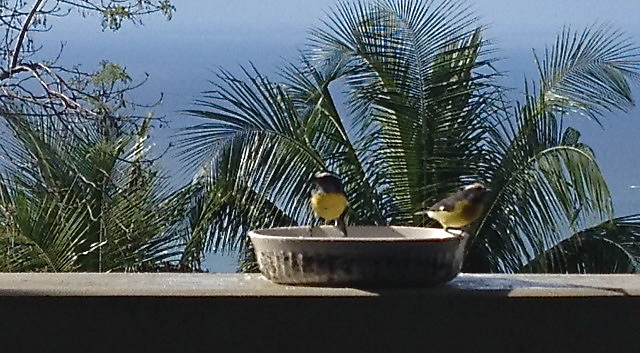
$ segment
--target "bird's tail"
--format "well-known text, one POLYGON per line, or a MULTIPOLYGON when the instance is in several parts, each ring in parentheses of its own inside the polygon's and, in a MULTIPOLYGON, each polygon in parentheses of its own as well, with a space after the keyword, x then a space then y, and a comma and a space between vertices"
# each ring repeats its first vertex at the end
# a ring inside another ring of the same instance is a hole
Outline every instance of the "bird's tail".
POLYGON ((340 231, 343 235, 345 237, 347 237, 347 232, 346 225, 344 219, 344 212, 336 221, 336 226, 340 231))

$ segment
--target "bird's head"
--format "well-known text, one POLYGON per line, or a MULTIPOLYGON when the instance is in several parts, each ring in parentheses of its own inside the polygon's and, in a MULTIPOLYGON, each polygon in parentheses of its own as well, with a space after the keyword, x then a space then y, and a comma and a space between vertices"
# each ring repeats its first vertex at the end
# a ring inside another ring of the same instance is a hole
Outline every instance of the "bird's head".
POLYGON ((311 178, 312 181, 315 181, 327 178, 329 178, 333 177, 334 178, 338 178, 336 175, 330 172, 326 171, 318 171, 313 174, 311 178))
POLYGON ((463 187, 463 192, 466 199, 473 203, 481 203, 485 200, 486 196, 490 191, 484 184, 477 182, 463 187))
POLYGON ((311 181, 315 184, 317 188, 324 192, 337 192, 344 193, 343 185, 339 177, 336 175, 327 171, 321 171, 313 174, 311 181))

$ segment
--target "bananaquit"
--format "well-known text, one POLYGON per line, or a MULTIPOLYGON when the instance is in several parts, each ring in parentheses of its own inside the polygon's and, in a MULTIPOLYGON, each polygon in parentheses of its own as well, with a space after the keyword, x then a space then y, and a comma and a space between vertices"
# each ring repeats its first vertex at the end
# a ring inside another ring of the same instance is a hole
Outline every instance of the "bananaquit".
POLYGON ((472 223, 481 216, 483 209, 483 204, 489 189, 480 183, 474 183, 464 187, 459 191, 452 195, 438 202, 425 211, 417 212, 416 214, 426 214, 430 217, 438 221, 447 233, 450 228, 461 229, 472 223))
POLYGON ((313 175, 312 180, 314 184, 314 188, 311 193, 310 204, 316 216, 325 220, 325 222, 336 220, 336 225, 345 237, 347 236, 346 226, 344 221, 344 217, 348 206, 348 200, 341 180, 334 174, 327 172, 319 172, 313 175))

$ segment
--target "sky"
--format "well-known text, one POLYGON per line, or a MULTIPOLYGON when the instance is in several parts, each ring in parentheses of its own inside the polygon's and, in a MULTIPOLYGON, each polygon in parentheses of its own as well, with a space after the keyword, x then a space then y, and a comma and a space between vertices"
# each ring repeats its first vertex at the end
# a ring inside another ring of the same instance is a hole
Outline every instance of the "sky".
MULTIPOLYGON (((177 9, 171 22, 159 16, 145 18, 143 26, 126 23, 118 32, 102 31, 99 17, 80 18, 76 16, 48 20, 53 30, 38 35, 44 53, 57 53, 61 43, 65 45, 60 61, 64 64, 81 64, 85 70, 97 70, 99 61, 106 59, 124 66, 133 78, 142 79, 146 71, 150 76, 147 84, 136 93, 137 99, 151 103, 163 95, 162 105, 153 109, 156 116, 164 116, 170 123, 168 128, 161 129, 156 137, 157 150, 161 150, 176 129, 195 123, 194 118, 185 116, 179 111, 193 107, 193 101, 201 97, 203 92, 210 88, 209 80, 214 80, 214 71, 221 67, 234 72, 251 62, 267 75, 274 74, 280 64, 297 59, 297 51, 305 45, 309 28, 317 25, 336 2, 332 0, 236 0, 188 1, 172 0, 177 9)), ((593 23, 607 22, 629 34, 640 46, 640 23, 636 20, 640 11, 640 0, 620 0, 613 2, 586 0, 477 0, 467 2, 487 27, 485 37, 490 40, 495 56, 500 59, 495 66, 506 74, 502 84, 519 92, 525 77, 536 78, 532 50, 542 51, 546 45, 551 45, 564 26, 580 29, 593 23)), ((636 108, 628 114, 612 114, 604 119, 602 128, 585 118, 572 118, 570 124, 581 131, 583 141, 592 147, 613 195, 614 207, 617 216, 640 212, 640 188, 631 187, 640 184, 640 139, 636 136, 640 128, 640 109, 636 108)), ((204 265, 214 272, 234 271, 236 261, 230 256, 210 255, 204 265)), ((640 97, 640 91, 636 85, 636 97, 640 97)))

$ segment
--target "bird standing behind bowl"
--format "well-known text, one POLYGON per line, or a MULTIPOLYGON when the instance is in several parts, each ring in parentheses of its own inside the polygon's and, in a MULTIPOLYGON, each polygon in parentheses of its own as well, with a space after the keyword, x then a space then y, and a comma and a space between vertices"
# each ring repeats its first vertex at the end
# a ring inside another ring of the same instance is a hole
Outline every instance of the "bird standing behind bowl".
POLYGON ((482 214, 486 197, 490 190, 480 183, 474 183, 464 187, 459 191, 438 202, 425 211, 414 213, 417 215, 426 214, 430 217, 438 221, 448 233, 450 228, 458 229, 462 229, 477 220, 482 214))
POLYGON ((346 226, 344 219, 348 204, 348 200, 342 183, 337 175, 327 172, 319 172, 314 174, 312 180, 314 184, 314 188, 311 193, 310 204, 316 216, 325 220, 325 222, 334 221, 336 226, 346 238, 347 234, 346 226))

